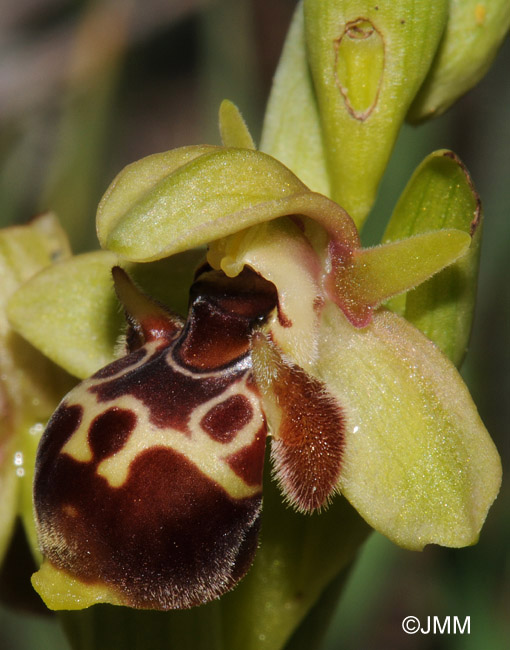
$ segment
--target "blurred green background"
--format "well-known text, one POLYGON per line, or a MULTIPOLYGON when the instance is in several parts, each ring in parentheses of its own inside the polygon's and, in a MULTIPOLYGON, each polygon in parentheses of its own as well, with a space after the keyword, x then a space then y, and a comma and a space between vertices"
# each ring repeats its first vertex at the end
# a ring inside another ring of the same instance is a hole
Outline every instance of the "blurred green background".
MULTIPOLYGON (((70 234, 75 253, 95 248, 94 219, 96 204, 117 171, 127 163, 148 154, 186 144, 205 142, 219 143, 216 125, 218 103, 226 96, 239 105, 256 139, 260 132, 264 106, 285 33, 295 4, 293 0, 130 0, 88 2, 76 0, 6 0, 0 14, 0 226, 23 222, 44 209, 55 209, 70 234)), ((430 650, 506 650, 510 644, 510 489, 504 480, 502 491, 490 513, 477 546, 459 550, 430 547, 421 553, 402 551, 375 533, 362 551, 321 649, 430 650), (414 614, 425 624, 427 616, 458 616, 461 621, 470 615, 471 635, 406 635, 401 627, 403 617, 414 614)), ((500 451, 505 470, 510 460, 510 271, 510 43, 507 39, 486 78, 442 118, 419 127, 404 126, 379 193, 378 201, 363 235, 366 244, 377 243, 398 197, 415 167, 428 152, 444 147, 453 149, 465 162, 483 199, 485 225, 477 312, 469 354, 462 370, 483 418, 500 451)), ((27 588, 16 552, 10 556, 2 579, 0 619, 0 650, 69 650, 54 617, 16 608, 17 592, 27 588)))

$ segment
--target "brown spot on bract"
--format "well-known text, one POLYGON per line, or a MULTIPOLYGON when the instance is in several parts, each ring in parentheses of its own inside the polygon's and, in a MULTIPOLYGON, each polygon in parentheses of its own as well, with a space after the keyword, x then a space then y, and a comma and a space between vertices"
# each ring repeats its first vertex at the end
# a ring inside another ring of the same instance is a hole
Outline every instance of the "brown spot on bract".
POLYGON ((253 409, 249 400, 244 395, 233 395, 211 408, 201 420, 200 425, 205 432, 212 438, 218 442, 227 443, 234 439, 237 433, 249 423, 253 416, 253 409))
POLYGON ((256 547, 261 501, 260 495, 240 500, 233 499, 218 485, 203 474, 184 456, 168 448, 154 448, 139 454, 131 465, 127 480, 120 488, 112 488, 105 479, 95 473, 93 463, 81 463, 64 454, 46 466, 36 487, 36 502, 42 551, 53 564, 86 582, 103 582, 120 591, 130 606, 139 608, 182 609, 205 603, 229 590, 244 574, 251 564, 256 547), (76 519, 63 515, 63 505, 78 509, 80 517, 76 519))
POLYGON ((227 461, 232 470, 247 484, 251 486, 262 485, 262 481, 265 452, 265 445, 267 434, 265 423, 257 433, 252 443, 244 447, 234 454, 229 457, 227 461))
POLYGON ((94 461, 98 462, 118 452, 126 443, 130 435, 136 426, 137 419, 136 415, 133 411, 116 407, 112 407, 96 417, 91 424, 88 435, 88 439, 93 455, 94 461))

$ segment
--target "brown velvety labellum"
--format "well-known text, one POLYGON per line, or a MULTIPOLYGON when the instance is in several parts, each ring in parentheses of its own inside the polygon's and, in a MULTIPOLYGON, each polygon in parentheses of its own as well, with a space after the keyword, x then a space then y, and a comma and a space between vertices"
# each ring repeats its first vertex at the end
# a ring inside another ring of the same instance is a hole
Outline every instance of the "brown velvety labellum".
MULTIPOLYGON (((39 446, 34 485, 34 498, 39 539, 42 552, 52 564, 85 582, 104 583, 118 592, 125 603, 135 608, 182 609, 205 603, 231 589, 250 568, 256 550, 260 520, 262 479, 266 431, 257 393, 251 378, 250 335, 277 305, 274 287, 249 270, 231 281, 216 272, 208 272, 194 286, 188 321, 179 329, 170 315, 165 333, 151 326, 150 301, 143 294, 140 299, 124 272, 117 272, 118 293, 129 300, 137 333, 150 337, 141 347, 103 369, 71 391, 51 419, 39 446), (137 325, 136 318, 143 318, 145 326, 137 325)), ((158 308, 157 326, 166 324, 158 308)))
POLYGON ((60 455, 52 468, 39 467, 36 492, 42 550, 52 563, 86 582, 105 582, 122 592, 128 604, 134 607, 161 609, 186 608, 206 602, 220 595, 234 583, 238 565, 248 568, 251 563, 258 533, 261 495, 240 501, 230 498, 220 486, 206 477, 186 458, 170 449, 154 448, 139 454, 131 466, 128 478, 120 488, 111 488, 106 480, 96 473, 96 463, 79 463, 65 454, 60 455), (61 544, 51 545, 54 539, 59 539, 61 544))

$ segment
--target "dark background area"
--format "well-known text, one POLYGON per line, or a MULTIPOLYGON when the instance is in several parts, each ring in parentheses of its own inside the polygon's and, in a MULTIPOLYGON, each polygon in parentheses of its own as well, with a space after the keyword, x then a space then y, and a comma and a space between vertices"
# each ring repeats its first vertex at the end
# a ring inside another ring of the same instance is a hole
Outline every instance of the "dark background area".
MULTIPOLYGON (((218 104, 226 96, 239 106, 257 140, 260 133, 264 106, 295 1, 286 0, 140 0, 129 2, 89 2, 70 0, 6 0, 0 14, 0 226, 24 222, 42 209, 54 208, 70 235, 76 253, 95 248, 94 217, 98 200, 116 173, 126 164, 147 154, 187 144, 219 141, 216 124, 218 104)), ((510 645, 510 489, 505 479, 501 493, 491 511, 477 546, 458 550, 431 547, 420 553, 405 552, 374 533, 362 552, 322 649, 433 650, 504 650, 510 645), (427 616, 471 618, 471 635, 406 635, 401 629, 402 618, 413 614, 425 622, 427 616)), ((363 236, 366 244, 376 243, 403 187, 422 158, 436 148, 452 148, 465 162, 482 197, 485 219, 478 306, 469 354, 462 370, 482 417, 500 451, 505 469, 509 467, 510 375, 510 118, 510 43, 508 38, 486 78, 443 117, 419 127, 404 126, 380 190, 378 200, 363 236)), ((67 650, 67 645, 53 618, 21 613, 5 601, 0 612, 0 650, 67 650)))

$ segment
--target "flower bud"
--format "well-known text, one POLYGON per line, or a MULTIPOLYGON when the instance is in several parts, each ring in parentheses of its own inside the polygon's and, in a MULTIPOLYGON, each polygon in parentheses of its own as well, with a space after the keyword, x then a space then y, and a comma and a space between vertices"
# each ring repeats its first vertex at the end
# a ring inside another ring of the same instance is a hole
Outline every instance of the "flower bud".
POLYGON ((448 22, 435 59, 423 85, 410 108, 407 118, 410 122, 418 122, 441 115, 460 97, 476 84, 487 72, 510 26, 510 3, 506 0, 490 0, 490 2, 480 2, 476 0, 450 0, 448 22))
POLYGON ((397 1, 365 4, 361 10, 358 2, 346 0, 304 0, 305 34, 309 65, 317 102, 331 188, 331 197, 349 213, 359 227, 368 214, 403 120, 431 64, 447 19, 447 1, 423 2, 397 1))

